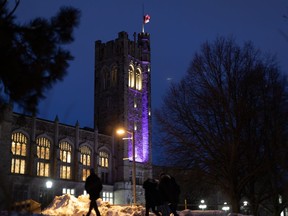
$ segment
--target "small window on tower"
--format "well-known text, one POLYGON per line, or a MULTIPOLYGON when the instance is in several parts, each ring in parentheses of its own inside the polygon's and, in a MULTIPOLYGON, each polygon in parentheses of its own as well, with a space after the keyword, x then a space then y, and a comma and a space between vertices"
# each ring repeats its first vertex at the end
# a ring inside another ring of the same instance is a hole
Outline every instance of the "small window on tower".
POLYGON ((134 68, 132 64, 129 65, 128 74, 129 78, 128 76, 129 80, 128 78, 128 86, 132 88, 134 88, 135 82, 135 73, 134 75, 135 71, 134 73, 134 68))
POLYGON ((142 76, 141 69, 139 68, 137 68, 136 73, 136 89, 140 91, 141 89, 142 91, 142 76))
POLYGON ((134 98, 134 108, 137 108, 137 100, 138 99, 134 98))

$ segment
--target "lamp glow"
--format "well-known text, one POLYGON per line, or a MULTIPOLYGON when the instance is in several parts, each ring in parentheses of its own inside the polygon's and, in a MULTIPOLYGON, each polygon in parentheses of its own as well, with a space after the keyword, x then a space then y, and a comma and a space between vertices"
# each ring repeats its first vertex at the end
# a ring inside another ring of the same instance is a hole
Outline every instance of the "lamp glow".
POLYGON ((52 181, 47 181, 46 184, 46 188, 48 189, 52 188, 53 185, 52 181))
POLYGON ((202 203, 199 205, 199 207, 202 211, 203 210, 207 208, 207 205, 206 205, 204 200, 199 201, 202 203))
POLYGON ((121 129, 117 129, 116 132, 118 135, 122 135, 125 134, 126 131, 124 129, 120 128, 121 129))

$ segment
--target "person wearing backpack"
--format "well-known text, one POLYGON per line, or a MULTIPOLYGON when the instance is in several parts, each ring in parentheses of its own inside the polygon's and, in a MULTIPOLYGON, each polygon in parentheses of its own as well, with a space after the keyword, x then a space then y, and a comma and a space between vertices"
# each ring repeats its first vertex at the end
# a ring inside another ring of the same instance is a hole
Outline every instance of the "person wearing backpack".
POLYGON ((90 203, 89 210, 86 216, 89 216, 93 208, 95 211, 97 216, 101 216, 101 215, 98 208, 96 200, 99 198, 100 198, 100 192, 101 192, 103 187, 101 179, 97 176, 94 169, 92 167, 90 170, 90 174, 87 178, 85 184, 85 189, 86 191, 89 195, 90 203))

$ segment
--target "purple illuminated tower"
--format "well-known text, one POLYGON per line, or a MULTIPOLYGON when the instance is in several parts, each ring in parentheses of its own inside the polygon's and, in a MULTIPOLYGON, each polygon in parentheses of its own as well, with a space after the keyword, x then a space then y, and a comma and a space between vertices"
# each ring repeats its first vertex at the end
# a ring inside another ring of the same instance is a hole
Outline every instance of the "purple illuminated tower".
MULTIPOLYGON (((115 143, 113 155, 115 166, 114 177, 118 191, 115 191, 115 203, 127 203, 125 199, 129 199, 129 194, 125 189, 131 180, 132 141, 128 139, 123 140, 115 135, 116 129, 120 127, 124 128, 130 132, 134 130, 135 136, 135 152, 137 167, 136 182, 142 189, 142 182, 152 175, 151 162, 151 73, 150 50, 150 35, 147 33, 134 34, 131 41, 126 32, 120 32, 117 39, 103 43, 100 41, 96 41, 95 46, 95 68, 94 123, 99 132, 105 134, 115 136, 115 143), (119 197, 116 198, 118 192, 119 197)), ((127 138, 132 135, 128 133, 127 138)), ((139 193, 142 193, 139 186, 139 193)))

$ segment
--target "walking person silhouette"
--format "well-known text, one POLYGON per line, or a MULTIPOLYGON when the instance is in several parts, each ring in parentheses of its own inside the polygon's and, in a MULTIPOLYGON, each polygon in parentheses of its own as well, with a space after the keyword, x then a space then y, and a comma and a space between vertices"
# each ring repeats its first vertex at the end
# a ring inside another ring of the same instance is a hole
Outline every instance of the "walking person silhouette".
POLYGON ((93 208, 95 211, 97 216, 101 216, 101 215, 98 208, 96 200, 99 198, 100 198, 100 192, 101 192, 103 187, 101 179, 97 176, 94 169, 92 167, 90 170, 90 174, 87 178, 85 184, 85 189, 89 195, 90 203, 89 210, 86 216, 89 216, 93 208))

